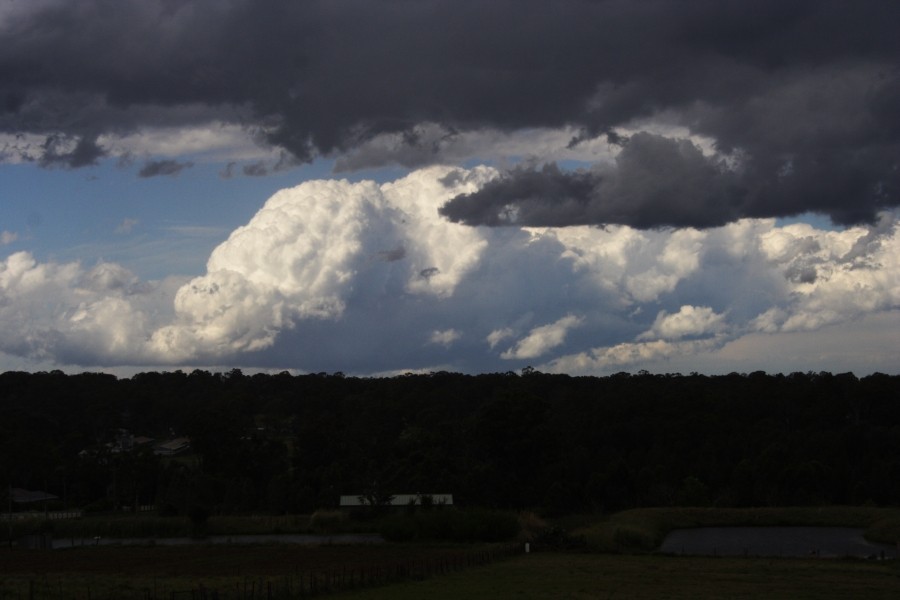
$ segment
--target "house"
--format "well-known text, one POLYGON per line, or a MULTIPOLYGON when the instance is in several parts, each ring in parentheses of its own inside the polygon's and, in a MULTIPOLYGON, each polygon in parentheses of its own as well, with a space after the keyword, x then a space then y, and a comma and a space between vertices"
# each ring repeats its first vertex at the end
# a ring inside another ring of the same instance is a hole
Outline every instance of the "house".
POLYGON ((23 504, 28 503, 32 503, 58 499, 58 496, 42 491, 33 491, 20 488, 13 488, 10 490, 11 494, 11 501, 15 503, 19 503, 23 504))
MULTIPOLYGON (((429 503, 428 497, 430 499, 430 504, 436 506, 453 506, 453 500, 452 494, 397 494, 389 497, 382 505, 394 507, 419 506, 429 503)), ((350 509, 369 506, 372 506, 372 501, 364 495, 341 495, 339 505, 341 508, 350 509)))
POLYGON ((161 456, 173 456, 185 452, 190 449, 190 439, 186 437, 179 437, 167 441, 154 446, 154 454, 161 456))

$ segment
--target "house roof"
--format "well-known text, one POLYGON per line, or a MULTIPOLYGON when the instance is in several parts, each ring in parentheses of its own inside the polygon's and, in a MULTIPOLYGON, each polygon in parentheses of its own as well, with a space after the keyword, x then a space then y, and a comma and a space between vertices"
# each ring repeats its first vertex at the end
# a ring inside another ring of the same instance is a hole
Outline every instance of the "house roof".
POLYGON ((20 488, 12 488, 11 493, 13 502, 18 503, 29 503, 49 500, 58 499, 58 496, 42 491, 33 491, 20 488))
MULTIPOLYGON (((388 506, 405 506, 411 504, 420 505, 423 496, 430 496, 434 505, 453 505, 453 499, 452 494, 397 494, 390 497, 390 501, 384 504, 388 506)), ((342 495, 340 498, 340 506, 348 507, 359 506, 366 506, 371 505, 364 495, 342 495)))
POLYGON ((158 455, 171 455, 186 450, 190 447, 190 439, 186 437, 181 437, 157 444, 154 447, 154 453, 158 455))

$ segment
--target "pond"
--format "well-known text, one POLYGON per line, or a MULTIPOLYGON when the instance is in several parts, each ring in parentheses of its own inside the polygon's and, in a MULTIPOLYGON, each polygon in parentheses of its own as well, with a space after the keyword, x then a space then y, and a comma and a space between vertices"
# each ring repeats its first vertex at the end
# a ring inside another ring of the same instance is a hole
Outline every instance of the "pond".
POLYGON ((274 543, 312 545, 367 544, 377 544, 385 542, 379 534, 346 534, 324 535, 302 534, 260 534, 258 535, 212 535, 202 538, 181 537, 165 538, 61 538, 52 540, 52 549, 62 549, 76 547, 100 545, 178 545, 201 544, 269 544, 274 543))
POLYGON ((680 529, 671 531, 659 548, 660 553, 716 556, 853 557, 898 558, 898 546, 869 542, 863 537, 863 529, 838 527, 706 527, 702 528, 680 529))

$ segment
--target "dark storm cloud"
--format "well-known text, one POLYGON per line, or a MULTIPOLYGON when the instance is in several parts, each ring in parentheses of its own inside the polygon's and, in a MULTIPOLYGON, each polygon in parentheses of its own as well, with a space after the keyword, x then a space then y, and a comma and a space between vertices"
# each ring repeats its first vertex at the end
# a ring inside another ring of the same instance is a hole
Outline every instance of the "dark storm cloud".
POLYGON ((565 172, 553 165, 514 169, 474 193, 458 196, 439 209, 441 214, 453 221, 471 225, 551 226, 597 224, 622 224, 643 229, 662 227, 716 227, 743 217, 780 217, 810 211, 829 215, 837 223, 848 224, 872 219, 878 209, 897 204, 900 174, 887 155, 880 160, 876 153, 859 149, 852 153, 818 151, 809 156, 770 161, 747 160, 742 164, 730 165, 722 158, 705 156, 693 142, 641 132, 628 139, 613 166, 599 166, 590 171, 565 172))
POLYGON ((706 158, 697 146, 686 140, 677 140, 640 132, 626 142, 613 168, 598 168, 592 171, 565 172, 552 165, 517 169, 488 184, 475 193, 456 197, 440 209, 440 213, 454 221, 476 225, 557 226, 562 225, 616 223, 642 228, 661 226, 711 226, 720 225, 741 216, 746 194, 739 184, 738 177, 721 162, 706 158))
POLYGON ((260 162, 255 163, 243 166, 242 169, 243 174, 247 176, 256 177, 265 176, 269 174, 269 170, 264 163, 260 162))
POLYGON ((52 134, 47 137, 41 147, 42 151, 39 161, 42 166, 49 167, 63 166, 69 168, 77 168, 96 164, 105 154, 104 150, 98 146, 94 137, 84 136, 74 138, 61 134, 52 134))
MULTIPOLYGON (((692 194, 687 206, 667 206, 661 219, 638 211, 659 211, 665 203, 660 188, 673 178, 667 173, 640 186, 631 173, 562 174, 551 169, 515 172, 505 182, 515 188, 527 181, 536 186, 518 209, 550 222, 633 222, 645 226, 692 223, 701 226, 730 218, 820 211, 843 223, 871 219, 878 209, 898 204, 900 142, 900 36, 896 35, 900 3, 887 1, 758 0, 754 1, 512 0, 381 0, 254 2, 250 0, 83 0, 8 4, 0 16, 0 132, 67 136, 84 145, 79 155, 51 154, 48 163, 89 164, 102 156, 97 136, 155 126, 226 121, 256 127, 264 139, 302 160, 351 149, 381 133, 408 133, 426 121, 456 132, 570 126, 589 138, 645 118, 659 118, 715 140, 719 152, 734 158, 731 173, 709 158, 705 164, 687 147, 660 147, 661 160, 692 177, 677 190, 678 202, 692 194), (622 186, 615 207, 602 207, 608 185, 622 186), (543 215, 558 205, 566 216, 543 215), (556 189, 565 196, 540 199, 556 189)), ((402 142, 424 162, 442 159, 439 151, 411 135, 402 142)), ((638 169, 651 160, 649 146, 631 150, 638 169)), ((511 189, 495 192, 510 200, 511 189)), ((482 223, 497 218, 486 211, 482 223)))
POLYGON ((173 176, 178 174, 183 170, 193 166, 193 162, 179 162, 172 160, 160 160, 158 161, 149 161, 139 170, 139 177, 146 178, 158 176, 173 176))

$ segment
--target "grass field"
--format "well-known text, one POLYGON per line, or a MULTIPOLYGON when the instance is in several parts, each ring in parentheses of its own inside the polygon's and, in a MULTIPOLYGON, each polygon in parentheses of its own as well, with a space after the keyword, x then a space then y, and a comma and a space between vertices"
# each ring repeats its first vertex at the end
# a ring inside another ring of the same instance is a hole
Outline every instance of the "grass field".
POLYGON ((686 557, 546 553, 527 555, 434 579, 400 584, 331 596, 336 600, 364 599, 379 600, 455 600, 463 598, 470 600, 630 599, 642 600, 717 598, 814 599, 894 599, 900 597, 900 570, 896 564, 841 560, 692 558, 686 557))
MULTIPOLYGON (((807 559, 710 558, 612 554, 540 552, 503 557, 482 566, 472 564, 427 577, 407 572, 398 582, 371 586, 327 596, 338 599, 510 599, 711 598, 867 598, 900 598, 900 563, 894 561, 807 559)), ((466 545, 387 544, 379 546, 295 546, 91 547, 60 551, 0 550, 0 598, 62 599, 151 598, 190 597, 192 590, 216 590, 230 598, 266 598, 266 591, 297 591, 304 580, 308 589, 310 574, 316 574, 324 590, 330 577, 358 577, 362 566, 368 574, 395 572, 396 565, 438 561, 480 548, 466 545)))
MULTIPOLYGON (((56 538, 101 536, 105 538, 173 537, 190 537, 198 531, 187 517, 161 517, 154 514, 127 514, 89 515, 82 518, 48 521, 38 518, 13 521, 11 525, 13 540, 26 533, 51 532, 56 538)), ((263 516, 212 516, 203 525, 203 533, 224 535, 247 534, 299 533, 318 533, 322 531, 351 533, 372 531, 373 523, 343 519, 334 519, 323 529, 312 515, 263 516)), ((3 523, 0 529, 0 537, 4 542, 8 537, 7 524, 3 523)))
POLYGON ((421 578, 483 564, 499 551, 495 547, 467 544, 407 544, 303 546, 290 544, 253 545, 198 545, 187 546, 89 546, 63 550, 0 549, 0 598, 89 598, 93 600, 111 598, 169 598, 172 592, 188 593, 202 588, 228 592, 230 597, 259 597, 260 590, 271 587, 279 592, 368 585, 412 578, 421 578))
MULTIPOLYGON (((711 508, 670 507, 632 509, 606 516, 594 515, 569 516, 554 522, 570 532, 583 537, 594 550, 606 552, 626 552, 651 551, 657 547, 668 532, 676 528, 712 526, 838 526, 863 528, 869 541, 893 544, 900 539, 900 508, 835 506, 831 507, 711 508)), ((153 515, 119 515, 89 516, 79 519, 52 521, 37 519, 12 522, 13 539, 28 533, 51 531, 56 538, 91 538, 98 535, 104 538, 174 537, 195 535, 196 529, 186 517, 160 517, 153 515)), ((375 532, 381 528, 383 519, 361 521, 343 518, 338 511, 322 511, 322 515, 240 516, 213 516, 204 524, 203 533, 213 535, 300 533, 354 533, 375 532)), ((7 537, 6 527, 0 527, 0 542, 5 542, 7 537)))
MULTIPOLYGON (((570 517, 554 522, 585 542, 585 553, 541 551, 515 554, 509 557, 495 547, 477 544, 400 543, 349 546, 327 545, 313 547, 292 545, 97 546, 51 551, 0 548, 0 600, 25 598, 48 599, 165 598, 190 596, 192 591, 218 589, 227 598, 265 598, 270 591, 299 595, 299 589, 322 591, 329 587, 361 588, 329 596, 335 598, 409 599, 506 598, 534 599, 553 598, 900 598, 900 561, 671 557, 651 553, 667 532, 678 527, 754 525, 794 525, 851 526, 865 529, 870 540, 893 542, 900 533, 900 509, 861 507, 708 509, 702 508, 637 509, 603 517, 592 515, 570 517), (494 554, 481 560, 491 547, 494 554)), ((55 535, 67 528, 87 534, 103 529, 106 534, 158 534, 187 524, 153 517, 84 520, 56 526, 55 535)), ((210 533, 266 533, 311 530, 309 517, 210 518, 210 533)), ((360 527, 360 523, 340 522, 336 529, 360 527)))

